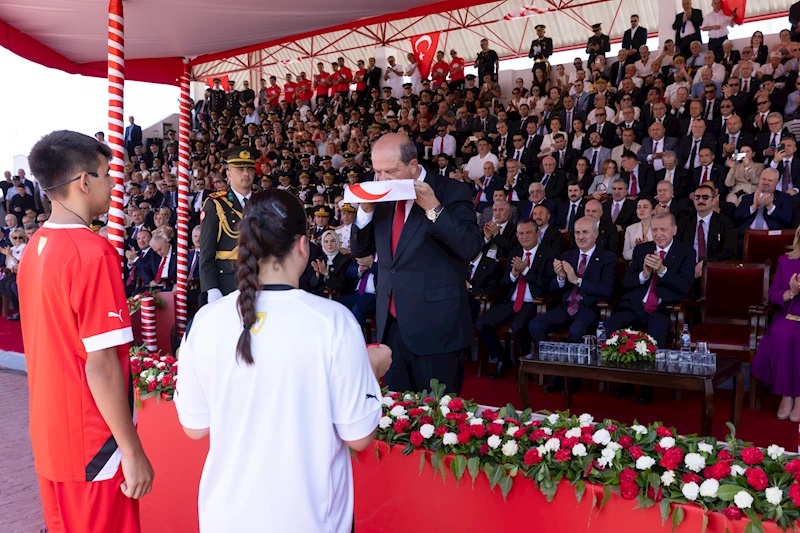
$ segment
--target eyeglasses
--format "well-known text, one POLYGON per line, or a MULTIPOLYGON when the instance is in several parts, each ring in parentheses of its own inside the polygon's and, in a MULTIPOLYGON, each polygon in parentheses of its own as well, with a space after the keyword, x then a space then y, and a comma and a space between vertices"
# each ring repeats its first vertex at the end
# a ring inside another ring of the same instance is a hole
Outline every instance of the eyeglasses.
POLYGON ((707 90, 703 92, 706 94, 716 94, 716 90, 707 90))
POLYGON ((720 105, 720 108, 723 109, 727 108, 731 108, 734 106, 730 105, 724 104, 726 105, 720 105))
POLYGON ((524 140, 520 138, 515 138, 514 137, 513 142, 523 142, 524 140))
POLYGON ((760 101, 762 102, 757 102, 757 105, 764 105, 769 104, 769 101, 760 101))
POLYGON ((693 198, 695 200, 702 200, 707 201, 714 197, 711 196, 706 194, 707 195, 694 195, 693 198))
POLYGON ((607 115, 604 113, 596 113, 595 116, 598 117, 604 117, 607 115))
POLYGON ((18 236, 14 236, 16 237, 11 237, 12 240, 22 240, 25 238, 18 236))
POLYGON ((738 83, 729 83, 729 86, 732 87, 738 87, 741 85, 738 83))

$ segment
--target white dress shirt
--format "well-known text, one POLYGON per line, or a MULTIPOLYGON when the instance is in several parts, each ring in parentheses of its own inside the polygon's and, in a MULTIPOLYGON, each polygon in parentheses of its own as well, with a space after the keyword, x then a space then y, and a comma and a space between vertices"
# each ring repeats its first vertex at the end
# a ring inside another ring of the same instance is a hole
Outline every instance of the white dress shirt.
POLYGON ((709 38, 713 39, 717 39, 725 37, 728 35, 728 27, 733 25, 732 17, 724 14, 721 9, 718 11, 712 11, 705 15, 702 24, 703 27, 712 26, 719 26, 719 29, 715 30, 709 30, 708 33, 709 38))
POLYGON ((435 156, 444 153, 454 159, 456 152, 456 139, 451 135, 447 133, 444 137, 438 136, 433 140, 433 144, 432 155, 435 156))
MULTIPOLYGON (((666 259, 672 244, 672 240, 664 249, 660 248, 656 246, 655 254, 660 254, 661 251, 664 251, 664 256, 666 259)), ((649 283, 650 279, 650 276, 645 277, 643 270, 639 275, 639 280, 641 284, 649 283)), ((667 273, 667 268, 664 264, 664 269, 662 273, 657 275, 661 278, 667 273)), ((642 301, 646 306, 647 298, 650 291, 649 288, 642 301)), ((661 304, 661 298, 658 298, 658 303, 661 304)))
POLYGON ((243 209, 245 205, 244 199, 246 198, 248 202, 252 195, 252 192, 249 192, 246 196, 242 195, 234 189, 231 187, 230 189, 234 194, 239 202, 243 209))
MULTIPOLYGON (((493 243, 490 247, 486 254, 487 257, 497 260, 498 249, 497 245, 493 243)), ((507 221, 504 223, 498 224, 499 232, 498 234, 502 234, 509 222, 507 221)), ((484 236, 484 243, 487 244, 491 241, 484 236)))
MULTIPOLYGON (((791 191, 798 191, 797 187, 791 187, 789 190, 785 191, 782 190, 783 182, 783 174, 779 175, 778 183, 776 189, 787 193, 791 191)), ((784 164, 784 170, 787 166, 791 169, 792 162, 793 160, 793 156, 783 160, 784 164)), ((773 159, 770 163, 770 167, 777 169, 779 163, 775 163, 773 159)))

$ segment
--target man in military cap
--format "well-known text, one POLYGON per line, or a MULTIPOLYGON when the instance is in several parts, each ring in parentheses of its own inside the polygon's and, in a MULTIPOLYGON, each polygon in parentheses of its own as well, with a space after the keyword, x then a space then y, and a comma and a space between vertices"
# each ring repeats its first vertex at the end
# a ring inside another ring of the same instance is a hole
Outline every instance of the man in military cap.
POLYGON ((298 179, 299 179, 299 183, 294 192, 303 204, 305 206, 311 205, 312 197, 317 193, 317 189, 311 183, 311 175, 307 172, 300 172, 298 179))
POLYGON ((310 229, 311 235, 310 240, 315 243, 319 243, 322 233, 331 228, 329 224, 331 213, 330 209, 326 206, 323 205, 316 208, 314 212, 314 225, 310 229))
POLYGON ((336 197, 342 194, 342 188, 335 184, 335 174, 331 170, 323 173, 323 183, 317 187, 319 193, 323 195, 326 204, 331 205, 333 204, 336 197))
POLYGON ((284 190, 294 194, 294 189, 291 184, 291 177, 285 173, 281 173, 279 176, 279 184, 277 188, 280 190, 284 190))
POLYGON ((227 164, 227 176, 230 187, 226 193, 222 191, 211 194, 204 203, 201 219, 202 227, 201 234, 200 271, 201 291, 207 295, 207 302, 212 302, 234 291, 237 287, 236 272, 238 249, 239 225, 242 219, 244 208, 252 193, 252 187, 255 174, 255 162, 259 155, 254 149, 243 147, 235 147, 224 151, 223 156, 227 164))
POLYGON ((535 74, 536 69, 540 69, 544 71, 544 79, 549 79, 550 73, 550 66, 548 60, 549 56, 553 53, 553 43, 552 38, 544 36, 546 28, 542 23, 535 26, 537 38, 532 41, 528 57, 534 60, 532 71, 535 74))
POLYGON ((397 99, 392 96, 392 88, 387 86, 383 88, 383 101, 388 102, 391 109, 395 110, 399 109, 399 104, 397 99))
POLYGON ((240 102, 239 101, 240 96, 240 92, 235 89, 235 82, 229 79, 229 90, 227 94, 227 103, 226 107, 234 117, 239 115, 240 102))
POLYGON ((212 112, 212 119, 216 120, 213 116, 214 112, 218 116, 222 114, 227 105, 226 94, 225 90, 221 86, 221 78, 213 78, 214 87, 210 91, 210 108, 212 112))
POLYGON ((357 209, 357 205, 355 206, 347 202, 342 201, 339 205, 341 224, 336 230, 337 235, 338 235, 342 253, 349 254, 351 231, 352 233, 352 225, 355 220, 357 209))
POLYGON ((479 87, 475 86, 476 80, 476 74, 467 74, 465 77, 466 85, 462 91, 462 97, 466 97, 466 92, 472 92, 476 99, 480 91, 479 87))
MULTIPOLYGON (((352 170, 360 171, 356 163, 354 154, 348 152, 343 155, 344 159, 344 163, 340 168, 339 172, 340 176, 339 183, 342 183, 346 181, 347 173, 352 170)), ((378 126, 380 129, 380 124, 378 126)))
POLYGON ((594 34, 588 39, 586 51, 589 54, 588 65, 590 69, 597 55, 605 55, 610 52, 610 38, 602 33, 602 25, 598 23, 592 25, 591 28, 594 34))

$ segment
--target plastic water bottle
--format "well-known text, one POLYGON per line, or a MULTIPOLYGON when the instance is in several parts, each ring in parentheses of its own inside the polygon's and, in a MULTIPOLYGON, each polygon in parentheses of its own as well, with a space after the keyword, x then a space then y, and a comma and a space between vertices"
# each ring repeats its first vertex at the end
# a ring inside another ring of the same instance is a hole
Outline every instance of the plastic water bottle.
POLYGON ((682 352, 691 352, 691 337, 688 325, 684 324, 681 334, 680 339, 680 347, 682 352))
POLYGON ((605 327, 603 322, 599 322, 596 332, 596 334, 598 349, 601 344, 607 340, 605 327))

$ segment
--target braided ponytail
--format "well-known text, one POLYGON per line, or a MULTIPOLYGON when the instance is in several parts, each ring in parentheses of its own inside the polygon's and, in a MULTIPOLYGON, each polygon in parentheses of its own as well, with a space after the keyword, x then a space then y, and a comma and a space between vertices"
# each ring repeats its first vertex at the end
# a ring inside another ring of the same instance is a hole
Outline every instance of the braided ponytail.
POLYGON ((254 361, 251 350, 251 329, 257 320, 256 309, 256 302, 260 288, 259 275, 259 260, 262 254, 261 239, 261 230, 258 223, 258 219, 254 216, 245 217, 241 235, 248 234, 248 239, 240 238, 239 245, 238 265, 237 277, 239 281, 238 288, 240 292, 237 303, 243 324, 243 329, 237 344, 237 359, 244 362, 248 365, 253 365, 254 361))

